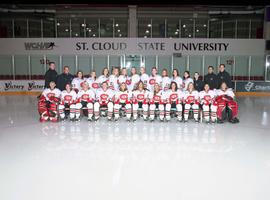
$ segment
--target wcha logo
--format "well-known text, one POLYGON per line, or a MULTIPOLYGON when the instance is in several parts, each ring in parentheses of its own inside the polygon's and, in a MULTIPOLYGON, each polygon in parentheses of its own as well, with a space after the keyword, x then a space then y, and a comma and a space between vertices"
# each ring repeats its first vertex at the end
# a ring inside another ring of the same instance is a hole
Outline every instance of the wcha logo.
POLYGON ((253 88, 254 84, 253 82, 248 82, 245 86, 246 91, 248 91, 248 92, 253 88))
POLYGON ((55 44, 55 42, 26 42, 24 43, 25 47, 25 50, 53 50, 55 46, 56 48, 57 46, 55 44))

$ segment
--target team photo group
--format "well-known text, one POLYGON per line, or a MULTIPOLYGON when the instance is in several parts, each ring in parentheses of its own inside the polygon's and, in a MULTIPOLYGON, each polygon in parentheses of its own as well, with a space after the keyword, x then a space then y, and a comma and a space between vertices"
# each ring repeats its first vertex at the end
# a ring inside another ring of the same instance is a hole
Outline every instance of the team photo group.
POLYGON ((139 117, 146 121, 169 121, 173 118, 180 122, 186 122, 190 121, 210 123, 222 123, 226 121, 233 123, 238 123, 238 105, 235 99, 230 75, 225 69, 225 65, 220 63, 218 74, 215 74, 213 65, 208 67, 208 73, 204 76, 203 80, 197 71, 191 76, 189 70, 181 74, 178 69, 173 69, 170 75, 167 69, 163 69, 159 76, 157 67, 152 67, 150 75, 146 73, 145 67, 136 68, 132 66, 129 73, 128 68, 112 67, 111 73, 107 67, 103 68, 101 75, 97 76, 96 71, 91 71, 89 75, 85 76, 82 71, 78 71, 75 77, 69 72, 69 66, 63 66, 63 74, 57 74, 56 70, 56 66, 54 62, 50 62, 48 70, 45 75, 45 89, 39 97, 38 104, 38 111, 40 115, 40 122, 50 121, 54 122, 70 120, 71 121, 79 121, 85 118, 89 121, 97 121, 102 117, 116 121, 120 119, 130 121, 136 121, 139 117))

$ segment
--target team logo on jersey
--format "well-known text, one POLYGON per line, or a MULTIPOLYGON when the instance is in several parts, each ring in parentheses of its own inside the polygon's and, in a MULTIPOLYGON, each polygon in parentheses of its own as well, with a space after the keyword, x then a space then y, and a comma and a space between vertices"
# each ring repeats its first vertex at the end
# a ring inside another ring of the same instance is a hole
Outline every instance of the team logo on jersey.
POLYGON ((130 80, 126 80, 126 84, 129 85, 131 84, 131 81, 130 80))
POLYGON ((171 100, 176 100, 178 96, 177 94, 171 94, 170 97, 171 100))
POLYGON ((93 83, 92 86, 94 89, 98 89, 99 88, 99 84, 97 83, 93 83))
POLYGON ((211 100, 211 96, 207 95, 205 96, 204 97, 204 98, 206 101, 210 101, 211 100))
POLYGON ((150 85, 154 85, 156 82, 156 80, 154 79, 150 79, 149 81, 150 85))
POLYGON ((56 95, 53 93, 48 93, 47 96, 49 98, 54 97, 56 95))
POLYGON ((87 94, 83 94, 82 97, 82 99, 88 99, 89 97, 89 95, 87 94))
POLYGON ((71 101, 72 100, 72 96, 68 95, 67 94, 64 98, 65 101, 71 101))
POLYGON ((155 95, 153 99, 155 100, 153 101, 160 101, 161 97, 157 95, 155 95))
POLYGON ((195 100, 194 96, 189 96, 188 95, 187 100, 193 102, 195 100))
POLYGON ((245 85, 245 89, 248 91, 250 91, 254 85, 254 83, 253 82, 249 82, 245 85))
POLYGON ((144 94, 138 94, 137 97, 138 100, 143 100, 144 98, 144 94))
POLYGON ((126 94, 121 94, 120 97, 121 100, 127 100, 128 99, 128 95, 126 94))
POLYGON ((102 100, 107 100, 109 95, 107 94, 101 94, 101 96, 100 96, 102 100))

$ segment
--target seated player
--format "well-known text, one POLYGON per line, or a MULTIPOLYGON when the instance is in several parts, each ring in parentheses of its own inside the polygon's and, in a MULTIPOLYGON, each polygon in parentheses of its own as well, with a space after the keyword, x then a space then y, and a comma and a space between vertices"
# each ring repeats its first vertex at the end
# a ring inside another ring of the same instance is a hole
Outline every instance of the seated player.
POLYGON ((81 110, 81 109, 86 110, 88 111, 83 113, 88 116, 88 121, 92 121, 93 113, 93 105, 95 98, 95 92, 94 94, 93 90, 89 89, 89 85, 86 81, 82 83, 82 90, 79 91, 77 95, 76 106, 76 116, 75 120, 78 121, 80 120, 81 110))
POLYGON ((68 115, 69 114, 71 122, 72 121, 73 121, 75 117, 76 103, 77 94, 76 93, 72 88, 70 84, 66 84, 65 90, 61 92, 61 101, 58 107, 59 112, 60 120, 64 120, 67 119, 68 115))
POLYGON ((210 88, 209 84, 205 84, 204 86, 204 90, 199 93, 200 101, 200 103, 202 107, 204 119, 208 124, 210 121, 210 115, 211 117, 211 122, 214 123, 216 122, 217 116, 216 118, 217 107, 215 99, 216 94, 215 93, 212 89, 211 91, 210 88))
POLYGON ((61 91, 58 89, 54 87, 56 87, 56 83, 53 81, 52 80, 49 84, 49 88, 46 88, 42 93, 38 103, 38 111, 40 115, 40 122, 50 121, 55 122, 59 121, 58 120, 58 116, 57 109, 60 99, 60 97, 61 91))
POLYGON ((169 78, 168 71, 167 69, 163 69, 162 72, 162 84, 161 82, 162 89, 163 91, 167 91, 170 87, 171 82, 171 78, 169 78))
POLYGON ((148 115, 148 111, 149 105, 148 106, 149 100, 149 92, 148 90, 144 88, 144 83, 141 81, 139 81, 137 85, 137 86, 136 90, 133 91, 132 98, 132 102, 133 116, 133 120, 136 121, 138 116, 138 109, 142 109, 143 111, 143 119, 146 120, 147 120, 148 115))
POLYGON ((99 89, 100 86, 99 85, 98 81, 96 77, 96 73, 95 71, 91 71, 90 76, 86 81, 88 82, 90 89, 92 89, 95 93, 97 89, 99 89))
POLYGON ((226 83, 224 82, 222 83, 221 84, 220 89, 216 91, 217 97, 216 96, 217 110, 217 122, 219 123, 223 123, 224 121, 224 120, 228 119, 229 122, 234 123, 238 123, 239 121, 237 117, 238 111, 238 105, 236 101, 234 99, 235 95, 232 89, 228 88, 226 83))
POLYGON ((131 118, 131 104, 130 99, 131 101, 132 93, 129 91, 128 91, 126 83, 125 84, 124 82, 120 84, 119 91, 117 91, 115 92, 114 101, 114 119, 117 121, 119 118, 119 112, 121 108, 124 108, 126 113, 127 119, 129 122, 131 118))
POLYGON ((192 108, 193 112, 193 117, 195 120, 195 122, 199 122, 199 114, 198 116, 199 110, 199 95, 198 91, 195 90, 194 85, 192 82, 190 82, 187 87, 187 89, 184 93, 184 122, 187 122, 189 117, 189 113, 192 108))
POLYGON ((165 108, 166 114, 166 120, 169 121, 170 119, 171 114, 171 110, 172 108, 176 109, 177 120, 180 121, 182 121, 182 108, 183 92, 180 90, 178 90, 177 83, 175 82, 171 82, 170 88, 166 93, 166 104, 165 108))
POLYGON ((97 90, 96 97, 96 101, 94 104, 95 121, 96 120, 98 120, 100 116, 100 108, 107 108, 108 112, 107 118, 109 119, 107 120, 112 120, 113 110, 113 105, 114 91, 108 88, 108 84, 107 82, 103 82, 101 85, 101 88, 97 90))
POLYGON ((78 71, 77 73, 77 77, 74 78, 71 83, 72 85, 72 87, 75 91, 77 94, 81 89, 82 84, 81 86, 81 84, 86 80, 83 76, 83 72, 82 71, 78 71))
POLYGON ((149 107, 150 113, 149 117, 150 121, 153 121, 155 117, 155 110, 158 109, 159 111, 159 118, 161 122, 162 120, 163 122, 165 113, 164 108, 164 106, 166 97, 164 91, 162 91, 160 86, 157 82, 154 86, 154 90, 151 94, 150 92, 150 103, 149 101, 150 106, 149 107))

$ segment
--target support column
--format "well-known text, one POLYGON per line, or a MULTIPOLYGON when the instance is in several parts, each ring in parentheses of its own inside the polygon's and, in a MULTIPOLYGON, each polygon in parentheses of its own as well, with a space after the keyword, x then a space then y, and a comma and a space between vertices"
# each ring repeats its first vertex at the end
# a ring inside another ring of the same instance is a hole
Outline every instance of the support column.
POLYGON ((137 6, 135 5, 130 5, 129 8, 129 16, 128 31, 128 37, 137 37, 137 6))

